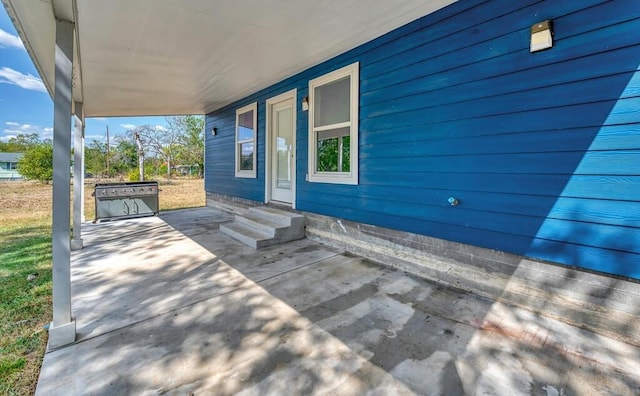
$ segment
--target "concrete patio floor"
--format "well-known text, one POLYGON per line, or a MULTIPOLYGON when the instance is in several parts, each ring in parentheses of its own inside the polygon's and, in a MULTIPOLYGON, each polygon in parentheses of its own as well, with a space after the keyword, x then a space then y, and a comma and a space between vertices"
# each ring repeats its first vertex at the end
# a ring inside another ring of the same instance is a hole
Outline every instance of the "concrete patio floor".
POLYGON ((46 353, 36 395, 117 395, 188 394, 293 395, 328 394, 335 395, 395 395, 414 394, 437 395, 635 395, 640 394, 640 349, 533 313, 455 289, 306 240, 254 251, 217 232, 219 223, 232 220, 228 215, 206 208, 166 212, 157 217, 93 224, 83 226, 85 248, 72 256, 72 298, 78 333, 76 344, 46 353))

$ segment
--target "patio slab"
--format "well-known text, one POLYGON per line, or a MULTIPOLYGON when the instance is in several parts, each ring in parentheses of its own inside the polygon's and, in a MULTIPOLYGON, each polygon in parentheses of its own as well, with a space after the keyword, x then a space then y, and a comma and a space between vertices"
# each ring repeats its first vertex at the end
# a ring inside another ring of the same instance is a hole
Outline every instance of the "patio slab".
POLYGON ((613 394, 640 394, 640 349, 485 297, 454 289, 305 239, 256 251, 219 233, 218 224, 232 220, 228 215, 206 208, 163 213, 157 217, 83 225, 85 248, 72 256, 72 282, 73 314, 77 319, 78 341, 74 345, 46 353, 36 395, 192 394, 295 395, 321 394, 534 395, 613 394))

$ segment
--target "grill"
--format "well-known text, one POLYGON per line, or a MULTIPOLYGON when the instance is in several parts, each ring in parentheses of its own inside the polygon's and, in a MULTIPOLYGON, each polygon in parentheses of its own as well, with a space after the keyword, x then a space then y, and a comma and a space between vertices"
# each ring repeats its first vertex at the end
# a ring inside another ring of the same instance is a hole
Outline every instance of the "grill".
POLYGON ((109 220, 121 218, 130 218, 158 215, 159 209, 158 194, 159 190, 157 181, 144 182, 106 183, 96 184, 93 195, 95 199, 95 218, 94 223, 100 220, 109 220))

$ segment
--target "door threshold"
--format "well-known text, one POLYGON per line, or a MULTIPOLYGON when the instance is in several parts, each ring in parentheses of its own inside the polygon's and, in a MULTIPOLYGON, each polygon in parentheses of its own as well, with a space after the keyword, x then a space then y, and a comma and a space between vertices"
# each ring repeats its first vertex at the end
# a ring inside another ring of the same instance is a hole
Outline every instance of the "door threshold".
POLYGON ((267 205, 269 206, 273 206, 279 208, 287 209, 291 210, 292 209, 292 205, 293 204, 280 201, 270 200, 267 205))

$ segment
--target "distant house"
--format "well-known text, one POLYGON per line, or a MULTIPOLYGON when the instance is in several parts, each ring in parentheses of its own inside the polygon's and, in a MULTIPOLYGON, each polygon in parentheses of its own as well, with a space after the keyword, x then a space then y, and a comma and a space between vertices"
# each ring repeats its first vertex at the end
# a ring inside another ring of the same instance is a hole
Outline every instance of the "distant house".
POLYGON ((199 165, 195 164, 193 165, 180 165, 173 167, 172 168, 172 169, 177 175, 182 176, 196 176, 200 177, 201 175, 201 171, 199 165))
POLYGON ((0 180, 7 180, 22 179, 23 177, 17 170, 17 164, 23 153, 16 153, 0 152, 0 180))

